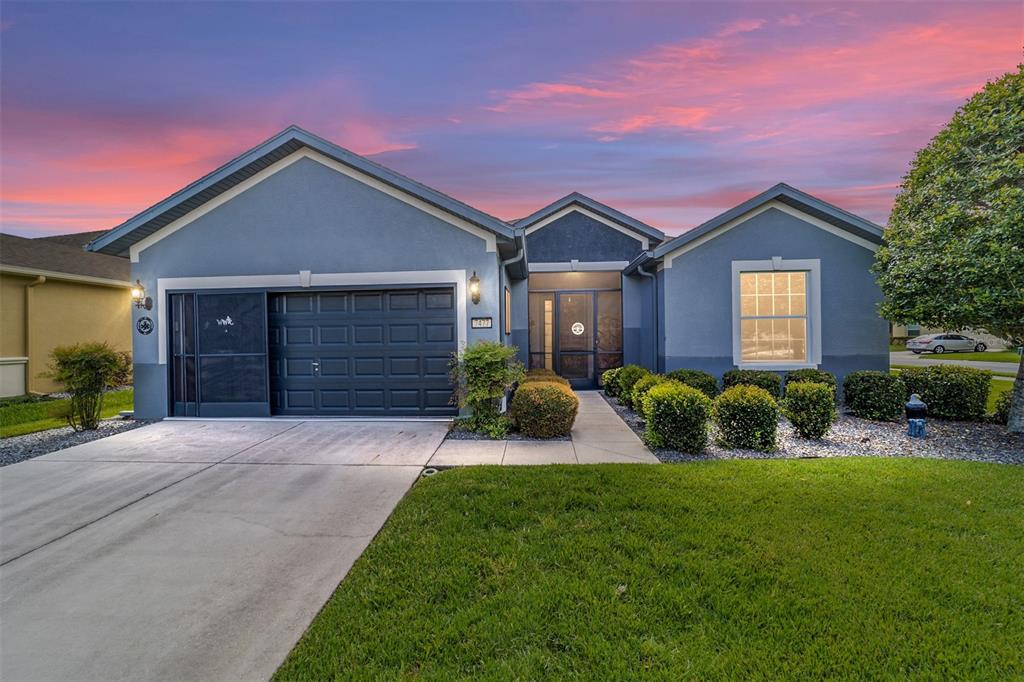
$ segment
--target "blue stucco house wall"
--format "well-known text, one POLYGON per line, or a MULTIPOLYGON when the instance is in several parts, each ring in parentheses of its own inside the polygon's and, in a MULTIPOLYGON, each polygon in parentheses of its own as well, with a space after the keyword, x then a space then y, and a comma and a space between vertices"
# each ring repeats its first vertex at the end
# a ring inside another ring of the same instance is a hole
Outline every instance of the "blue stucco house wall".
MULTIPOLYGON (((438 385, 450 393, 443 367, 446 356, 460 347, 486 340, 515 345, 524 364, 531 360, 531 281, 538 274, 600 273, 605 284, 595 291, 621 290, 621 361, 663 371, 686 367, 720 374, 736 365, 781 370, 813 365, 842 376, 853 370, 888 368, 888 327, 876 310, 882 296, 869 270, 881 238, 881 227, 786 185, 777 185, 676 238, 589 197, 574 192, 515 222, 504 222, 293 126, 93 241, 90 250, 131 258, 133 275, 152 299, 152 308, 133 311, 136 416, 156 419, 180 412, 176 397, 182 372, 192 372, 180 347, 186 335, 171 318, 187 316, 185 301, 236 293, 253 303, 249 310, 258 320, 255 356, 266 358, 266 375, 211 372, 205 388, 235 390, 242 398, 207 404, 200 399, 189 416, 268 416, 272 414, 450 414, 451 407, 437 402, 438 385), (807 281, 806 354, 798 360, 751 361, 740 335, 739 282, 745 273, 800 272, 807 281), (304 381, 326 387, 321 395, 374 393, 373 380, 355 370, 375 366, 392 397, 366 413, 347 397, 332 408, 326 400, 282 406, 281 397, 304 381), (357 300, 398 301, 386 314, 358 309, 357 300), (289 384, 278 376, 290 365, 318 368, 289 384), (248 391, 238 383, 261 381, 269 389, 248 391), (417 381, 433 381, 433 403, 417 381), (371 335, 377 357, 358 345, 371 335), (331 358, 332 342, 348 355, 331 358), (341 313, 329 307, 349 298, 341 313)), ((222 314, 205 318, 197 335, 231 331, 237 320, 222 314)), ((598 370, 573 379, 576 386, 597 385, 598 370)), ((244 366, 245 349, 219 348, 213 354, 224 351, 244 366)), ((198 365, 207 357, 193 349, 198 365)))

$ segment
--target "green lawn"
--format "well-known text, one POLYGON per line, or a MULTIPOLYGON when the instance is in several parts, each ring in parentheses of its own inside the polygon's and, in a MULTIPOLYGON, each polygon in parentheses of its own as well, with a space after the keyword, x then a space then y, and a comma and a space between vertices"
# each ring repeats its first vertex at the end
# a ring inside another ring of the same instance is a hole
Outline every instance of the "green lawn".
MULTIPOLYGON (((69 401, 65 399, 25 402, 9 402, 0 406, 0 439, 41 431, 66 425, 66 420, 61 415, 67 408, 69 401)), ((112 391, 105 396, 102 415, 107 418, 115 416, 121 411, 133 409, 133 389, 127 389, 120 391, 112 391)))
POLYGON ((931 353, 922 353, 920 357, 927 357, 931 359, 942 360, 969 360, 993 362, 999 362, 1019 364, 1021 358, 1016 352, 1010 351, 978 352, 961 352, 937 354, 931 353))
POLYGON ((994 413, 997 400, 1004 393, 1012 391, 1014 382, 1010 381, 1000 381, 994 380, 990 382, 990 389, 987 401, 986 411, 989 413, 994 413))
POLYGON ((397 509, 279 670, 275 679, 622 679, 905 678, 1009 678, 1024 675, 1024 525, 1024 467, 908 459, 849 459, 845 460, 735 461, 662 466, 476 467, 448 471, 419 482, 397 509))

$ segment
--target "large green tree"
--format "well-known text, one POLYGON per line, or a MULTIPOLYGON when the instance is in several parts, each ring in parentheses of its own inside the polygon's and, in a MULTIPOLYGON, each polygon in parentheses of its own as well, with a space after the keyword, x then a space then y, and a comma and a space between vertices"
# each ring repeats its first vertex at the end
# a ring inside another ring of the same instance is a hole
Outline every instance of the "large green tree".
MULTIPOLYGON (((1024 344, 1024 64, 983 88, 955 113, 951 121, 916 157, 896 199, 882 246, 876 254, 876 275, 886 298, 881 310, 888 319, 898 323, 913 323, 953 330, 979 327, 1019 345, 1024 344)), ((1024 432, 1024 358, 1016 375, 1009 424, 1010 431, 1024 432)))

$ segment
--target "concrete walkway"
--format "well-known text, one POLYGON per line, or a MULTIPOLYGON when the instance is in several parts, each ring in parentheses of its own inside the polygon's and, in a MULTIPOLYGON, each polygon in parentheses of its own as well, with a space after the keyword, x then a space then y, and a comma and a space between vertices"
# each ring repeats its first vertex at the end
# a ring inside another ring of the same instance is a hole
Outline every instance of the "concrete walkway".
POLYGON ((579 391, 580 407, 569 441, 519 441, 445 440, 429 462, 429 466, 573 464, 620 463, 658 463, 657 459, 605 401, 597 391, 579 391))
POLYGON ((257 422, 168 421, 144 427, 0 469, 0 680, 258 680, 270 677, 418 476, 445 436, 446 423, 298 422, 281 420, 257 422))

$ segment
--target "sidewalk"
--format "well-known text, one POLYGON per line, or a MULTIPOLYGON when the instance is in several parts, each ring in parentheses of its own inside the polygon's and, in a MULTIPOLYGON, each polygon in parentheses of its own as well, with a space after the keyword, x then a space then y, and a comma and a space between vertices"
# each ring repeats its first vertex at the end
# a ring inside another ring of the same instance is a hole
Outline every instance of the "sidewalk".
POLYGON ((580 407, 569 441, 497 441, 475 440, 444 440, 429 462, 427 466, 576 464, 617 463, 658 463, 657 459, 596 391, 579 391, 580 407))

